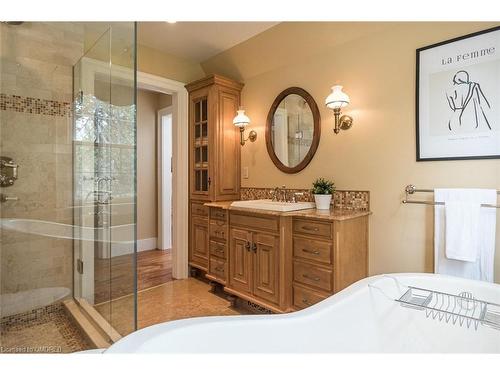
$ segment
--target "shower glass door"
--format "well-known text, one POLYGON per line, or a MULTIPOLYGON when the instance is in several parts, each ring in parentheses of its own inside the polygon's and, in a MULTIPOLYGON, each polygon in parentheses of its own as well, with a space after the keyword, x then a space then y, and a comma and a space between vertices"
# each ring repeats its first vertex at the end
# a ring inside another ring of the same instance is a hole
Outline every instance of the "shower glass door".
POLYGON ((88 308, 94 308, 106 321, 110 336, 116 331, 122 336, 136 329, 136 186, 136 133, 135 122, 136 110, 135 101, 136 93, 135 66, 135 25, 131 23, 113 23, 109 24, 92 24, 87 27, 87 35, 97 35, 84 55, 73 67, 73 103, 74 117, 73 150, 73 172, 74 223, 76 232, 74 238, 74 296, 76 301, 88 308))

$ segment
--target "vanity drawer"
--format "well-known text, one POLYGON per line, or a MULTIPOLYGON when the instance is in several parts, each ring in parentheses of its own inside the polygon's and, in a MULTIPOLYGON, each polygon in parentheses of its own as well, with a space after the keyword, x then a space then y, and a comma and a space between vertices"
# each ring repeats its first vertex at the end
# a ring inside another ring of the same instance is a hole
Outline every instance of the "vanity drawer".
POLYGON ((227 259, 227 245, 223 244, 223 243, 211 240, 209 245, 210 249, 210 255, 225 259, 227 259))
POLYGON ((197 216, 201 216, 208 217, 208 208, 206 205, 205 207, 203 203, 192 202, 194 203, 191 203, 191 214, 197 216))
POLYGON ((329 242, 309 239, 298 237, 293 237, 293 256, 328 264, 332 264, 332 244, 329 242))
POLYGON ((294 219, 293 224, 293 231, 296 233, 311 235, 320 236, 328 238, 332 238, 332 224, 329 222, 321 222, 302 219, 294 219))
POLYGON ((332 272, 331 270, 320 268, 316 266, 296 261, 294 263, 293 277, 294 281, 307 285, 318 288, 322 289, 329 292, 333 291, 332 272))
POLYGON ((210 218, 214 220, 222 221, 226 221, 227 217, 227 211, 223 209, 219 208, 211 207, 210 210, 210 218))
POLYGON ((226 223, 222 221, 219 221, 211 220, 209 226, 209 232, 210 238, 214 238, 223 240, 227 240, 227 232, 226 223))
POLYGON ((236 213, 230 213, 230 222, 231 226, 235 226, 242 227, 246 229, 250 227, 255 229, 271 231, 277 232, 279 229, 279 217, 272 216, 268 216, 248 215, 236 213))
POLYGON ((297 285, 293 285, 293 303, 294 307, 301 309, 306 308, 315 304, 327 298, 329 296, 326 294, 324 294, 301 287, 297 285))
POLYGON ((209 274, 213 275, 214 276, 223 280, 226 280, 226 262, 223 260, 218 259, 213 257, 210 257, 209 262, 209 274))

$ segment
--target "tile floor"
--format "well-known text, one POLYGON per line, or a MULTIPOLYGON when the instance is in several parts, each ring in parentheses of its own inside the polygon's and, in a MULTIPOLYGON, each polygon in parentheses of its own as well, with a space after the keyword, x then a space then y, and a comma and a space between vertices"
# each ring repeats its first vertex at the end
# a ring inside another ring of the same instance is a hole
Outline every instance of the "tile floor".
MULTIPOLYGON (((242 307, 231 307, 229 302, 223 294, 213 293, 209 284, 194 277, 182 280, 176 280, 139 292, 138 297, 138 329, 155 324, 168 321, 192 317, 223 315, 231 315, 248 314, 252 312, 242 307)), ((130 321, 130 313, 133 309, 133 296, 127 296, 109 303, 97 305, 96 309, 104 316, 110 309, 112 313, 112 324, 119 333, 123 335, 129 333, 130 321)))
POLYGON ((67 315, 61 303, 57 303, 25 313, 3 318, 0 327, 0 353, 69 353, 77 351, 89 349, 90 347, 86 340, 67 315))

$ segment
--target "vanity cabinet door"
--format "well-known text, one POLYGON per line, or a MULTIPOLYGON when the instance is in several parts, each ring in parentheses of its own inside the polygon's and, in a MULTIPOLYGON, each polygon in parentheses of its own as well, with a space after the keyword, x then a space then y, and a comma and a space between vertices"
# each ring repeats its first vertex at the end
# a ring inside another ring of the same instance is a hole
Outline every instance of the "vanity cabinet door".
POLYGON ((255 296, 277 304, 279 300, 279 237, 264 233, 254 232, 253 237, 252 250, 254 253, 254 263, 253 267, 254 273, 254 288, 253 292, 255 296))
POLYGON ((204 270, 207 270, 208 266, 209 243, 208 238, 208 219, 196 217, 192 217, 191 234, 191 242, 190 263, 204 270))
POLYGON ((246 293, 250 293, 252 289, 251 287, 252 277, 251 272, 252 268, 251 233, 245 230, 231 229, 230 242, 230 256, 229 279, 229 283, 235 290, 246 293))

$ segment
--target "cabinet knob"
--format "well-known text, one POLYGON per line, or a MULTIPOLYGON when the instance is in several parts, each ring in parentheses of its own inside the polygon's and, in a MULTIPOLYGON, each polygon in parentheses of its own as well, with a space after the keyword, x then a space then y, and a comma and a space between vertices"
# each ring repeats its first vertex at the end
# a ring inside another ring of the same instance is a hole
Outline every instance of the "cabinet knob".
POLYGON ((250 243, 251 242, 247 241, 245 247, 247 250, 250 250, 250 243))
POLYGON ((255 253, 257 249, 257 246, 254 242, 252 245, 252 249, 255 253))

